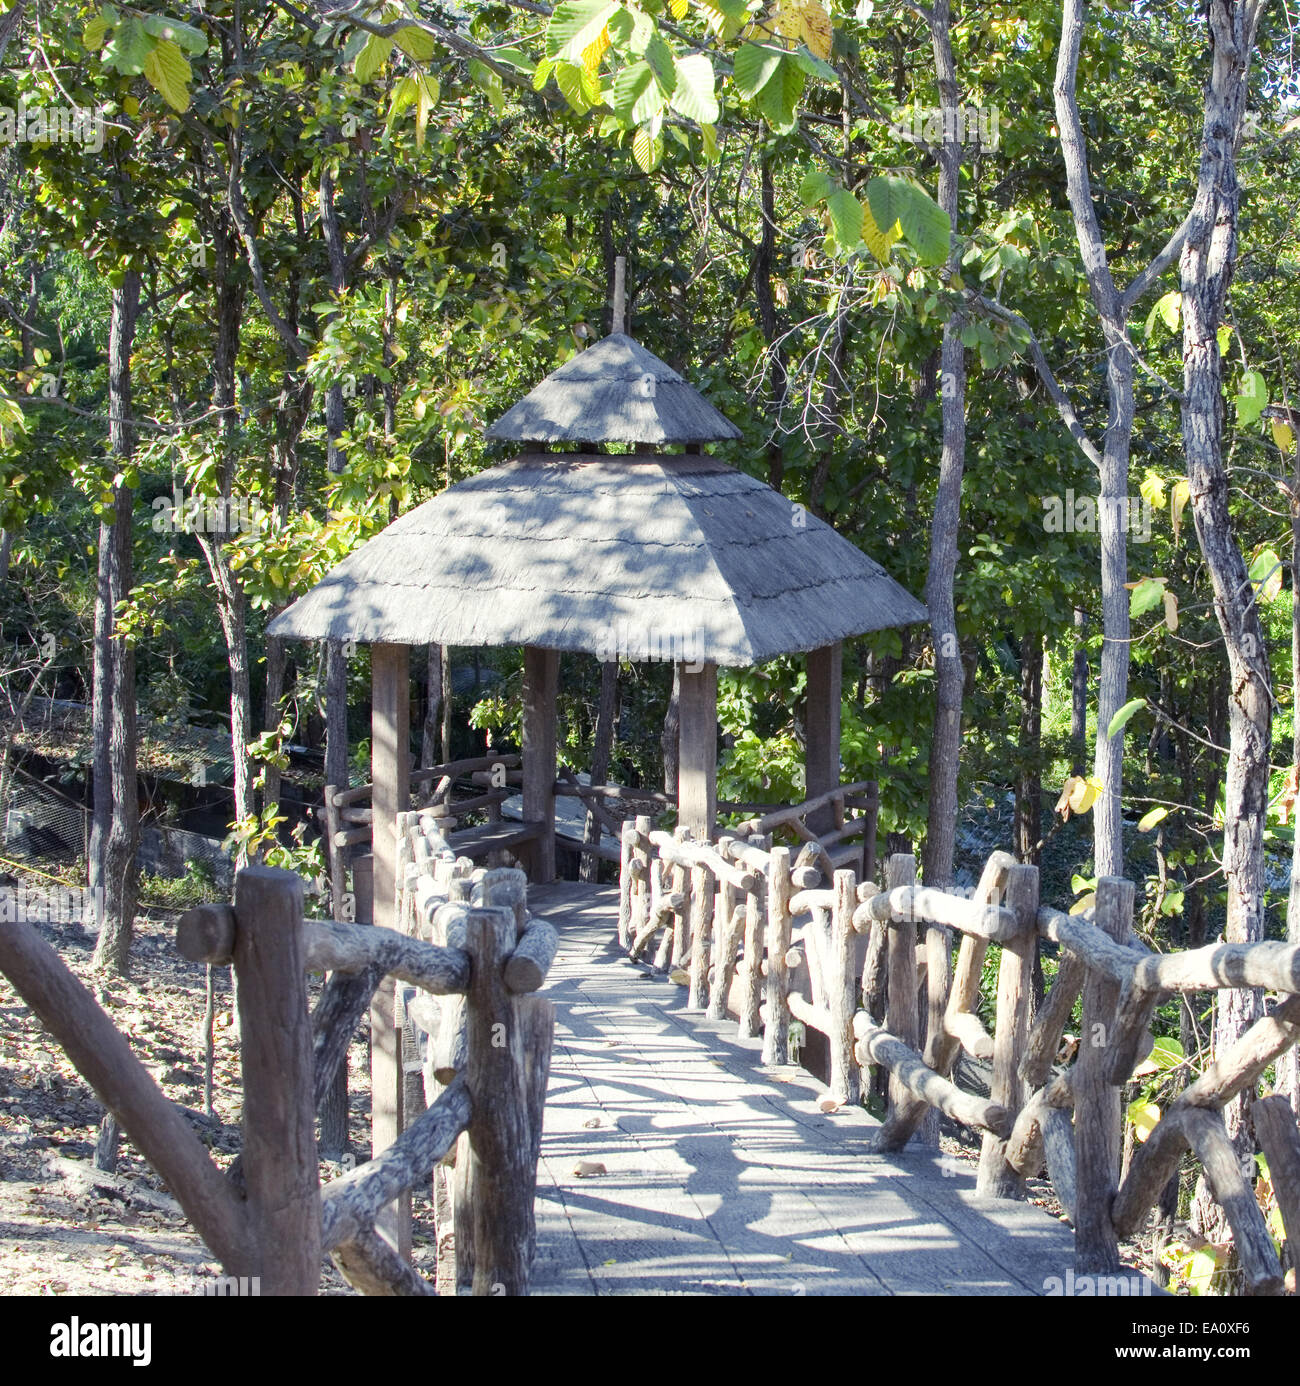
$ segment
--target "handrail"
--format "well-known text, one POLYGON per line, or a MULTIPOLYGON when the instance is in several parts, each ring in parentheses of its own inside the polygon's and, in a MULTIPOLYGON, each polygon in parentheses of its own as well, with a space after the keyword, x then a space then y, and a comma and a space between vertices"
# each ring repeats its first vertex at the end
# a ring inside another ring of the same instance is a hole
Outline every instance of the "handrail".
MULTIPOLYGON (((653 965, 689 987, 688 1005, 718 1019, 735 1012, 743 1034, 763 1033, 765 1065, 793 1060, 801 1026, 825 1032, 830 1048, 830 1098, 837 1103, 856 1103, 869 1067, 889 1074, 889 1108, 877 1148, 899 1151, 931 1108, 984 1134, 976 1188, 992 1196, 1014 1199, 1045 1165, 1075 1228, 1079 1268, 1096 1272, 1118 1268, 1118 1236, 1134 1233, 1189 1146, 1205 1166, 1234 1234, 1246 1286, 1251 1293, 1276 1293, 1282 1283, 1279 1259, 1253 1195, 1235 1165, 1219 1109, 1300 1040, 1300 945, 1278 943, 1220 944, 1169 954, 1152 953, 1132 932, 1134 886, 1116 877, 1099 881, 1095 908, 1077 917, 1038 903, 1038 871, 996 851, 971 896, 917 885, 915 859, 897 854, 887 862, 883 887, 839 869, 828 886, 793 879, 791 849, 727 834, 707 843, 651 830, 648 816, 622 827, 618 943, 637 958, 659 937, 653 965), (1120 1135, 1117 1093, 1152 1047, 1150 1028, 1157 1005, 1169 995, 1248 986, 1267 988, 1288 996, 1188 1088, 1136 1151, 1121 1187, 1115 1180, 1120 1135), (1041 939, 1061 946, 1060 970, 1032 1025, 1029 1009, 1033 960, 1041 939), (986 950, 992 941, 1002 946, 992 1035, 976 1014, 986 950), (962 1051, 993 1065, 988 1099, 962 1092, 950 1075, 962 1051), (1084 1042, 1068 1070, 1054 1068, 1065 1028, 1082 993, 1084 1042), (950 930, 962 936, 956 963, 950 967, 950 930), (851 940, 868 936, 861 970, 851 940)), ((1293 1110, 1283 1098, 1268 1098, 1258 1132, 1273 1169, 1300 1172, 1300 1139, 1293 1110)), ((1300 1248, 1300 1190, 1278 1193, 1288 1244, 1300 1248)), ((806 805, 741 826, 779 827, 806 805)))

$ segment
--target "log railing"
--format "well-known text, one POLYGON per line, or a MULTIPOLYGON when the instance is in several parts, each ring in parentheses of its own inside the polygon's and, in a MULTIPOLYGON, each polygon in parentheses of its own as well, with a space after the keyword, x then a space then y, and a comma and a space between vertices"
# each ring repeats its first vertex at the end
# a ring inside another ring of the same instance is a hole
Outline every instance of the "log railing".
MULTIPOLYGON (((1102 878, 1093 912, 1074 917, 1040 905, 1038 871, 996 851, 970 897, 918 886, 913 857, 892 855, 880 886, 837 869, 828 882, 764 835, 696 843, 685 832, 658 834, 645 816, 623 826, 617 942, 635 959, 650 955, 689 989, 688 1005, 718 1019, 734 1014, 744 1035, 763 1034, 763 1063, 788 1063, 792 1022, 828 1037, 830 1095, 840 1103, 856 1103, 873 1064, 888 1073, 889 1105, 877 1142, 880 1151, 900 1151, 932 1108, 983 1135, 976 1190, 992 1197, 1021 1197, 1025 1180, 1046 1170, 1076 1233, 1076 1269, 1084 1273, 1119 1269, 1118 1239, 1136 1233, 1189 1148, 1199 1160, 1232 1229, 1247 1293, 1279 1293, 1283 1283, 1279 1257, 1219 1112, 1300 1039, 1300 946, 1265 942, 1154 955, 1132 932, 1134 886, 1121 878, 1102 878), (1244 986, 1280 992, 1282 1001, 1184 1091, 1135 1153, 1121 1183, 1121 1089, 1150 1051, 1154 1009, 1171 994, 1244 986), (1059 945, 1060 969, 1036 1016, 1031 1016, 1032 975, 1040 940, 1059 945), (976 1013, 989 944, 1000 947, 992 1034, 976 1013), (960 1052, 991 1066, 988 1097, 965 1092, 952 1079, 960 1052), (1063 1034, 1082 995, 1082 1039, 1072 1066, 1057 1066, 1063 1034)), ((1255 1104, 1257 1136, 1269 1163, 1289 1248, 1300 1249, 1300 1128, 1287 1100, 1271 1096, 1255 1104)))
POLYGON ((255 1278, 264 1294, 316 1294, 324 1250, 354 1287, 365 1293, 426 1295, 437 1292, 375 1227, 384 1209, 433 1177, 440 1237, 454 1220, 456 1263, 439 1266, 439 1288, 491 1295, 527 1293, 534 1244, 533 1199, 553 1030, 551 1003, 537 995, 555 951, 555 930, 528 915, 522 871, 477 871, 450 853, 431 815, 410 815, 399 827, 411 858, 401 886, 403 931, 344 922, 303 920, 302 881, 292 873, 254 866, 239 872, 233 905, 192 909, 177 923, 177 947, 192 962, 235 965, 242 1038, 243 1148, 229 1175, 222 1173, 99 1005, 31 926, 20 922, 0 927, 0 967, 163 1178, 228 1276, 255 1278), (315 1134, 315 1111, 332 1087, 375 989, 389 975, 404 983, 402 1023, 414 1043, 417 1028, 430 1035, 423 1077, 407 1083, 404 1130, 375 1158, 321 1188, 315 1134), (307 971, 330 973, 314 1013, 308 1013, 307 971), (445 1163, 454 1159, 454 1188, 445 1163))

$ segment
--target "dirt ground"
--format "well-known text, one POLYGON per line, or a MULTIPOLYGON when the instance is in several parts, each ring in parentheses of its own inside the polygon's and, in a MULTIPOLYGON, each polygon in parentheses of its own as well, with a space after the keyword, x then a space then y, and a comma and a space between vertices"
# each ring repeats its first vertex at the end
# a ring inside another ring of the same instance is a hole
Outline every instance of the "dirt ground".
MULTIPOLYGON (((104 1108, 7 980, 0 974, 0 1295, 167 1295, 200 1293, 221 1271, 157 1176, 123 1134, 117 1173, 109 1176, 93 1168, 92 1161, 104 1108)), ((34 925, 102 1004, 169 1098, 189 1109, 191 1122, 219 1165, 227 1167, 238 1149, 240 1098, 238 1051, 232 1037, 228 969, 217 970, 217 1017, 212 1119, 203 1115, 203 1065, 204 967, 184 961, 174 946, 172 918, 138 921, 131 979, 105 981, 90 972, 94 935, 77 923, 34 925)), ((367 1041, 362 1031, 350 1052, 350 1144, 359 1159, 368 1151, 369 1094, 367 1041)), ((432 1277, 434 1266, 432 1207, 427 1195, 416 1194, 414 1210, 415 1266, 432 1277)), ((322 1293, 353 1293, 327 1258, 322 1267, 322 1293)), ((322 1182, 339 1176, 340 1165, 322 1162, 322 1182)))

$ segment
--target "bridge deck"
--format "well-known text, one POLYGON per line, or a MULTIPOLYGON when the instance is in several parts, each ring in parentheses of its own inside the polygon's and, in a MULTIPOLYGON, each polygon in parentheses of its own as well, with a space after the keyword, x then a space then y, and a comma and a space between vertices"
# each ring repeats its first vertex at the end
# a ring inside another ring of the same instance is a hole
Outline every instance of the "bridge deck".
POLYGON ((617 890, 561 883, 530 890, 532 907, 555 922, 562 940, 547 992, 556 1006, 556 1040, 538 1180, 538 1250, 532 1288, 536 1294, 922 1294, 977 1295, 1042 1293, 1047 1276, 1064 1276, 1074 1257, 1070 1229, 1031 1204, 979 1199, 974 1192, 974 1167, 916 1149, 892 1157, 871 1153, 877 1121, 861 1109, 820 1112, 825 1087, 797 1067, 765 1071, 757 1066, 759 1042, 738 1039, 734 1023, 711 1022, 685 1008, 686 993, 620 956, 614 945, 617 890), (602 1165, 606 1172, 579 1176, 579 1161, 602 1165))

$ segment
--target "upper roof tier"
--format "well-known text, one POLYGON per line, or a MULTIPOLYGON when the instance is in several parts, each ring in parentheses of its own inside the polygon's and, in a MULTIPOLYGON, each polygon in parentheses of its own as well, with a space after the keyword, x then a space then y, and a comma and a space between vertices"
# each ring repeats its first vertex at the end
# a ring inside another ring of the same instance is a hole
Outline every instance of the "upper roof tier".
POLYGON ((486 438, 520 442, 565 442, 684 445, 741 438, 740 430, 708 402, 674 370, 623 332, 611 333, 549 375, 486 430, 486 438))

